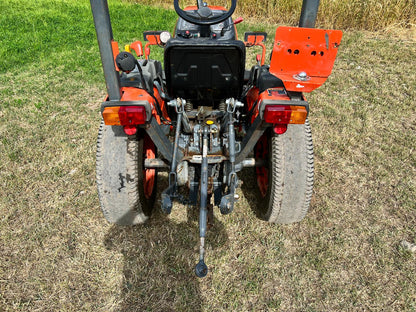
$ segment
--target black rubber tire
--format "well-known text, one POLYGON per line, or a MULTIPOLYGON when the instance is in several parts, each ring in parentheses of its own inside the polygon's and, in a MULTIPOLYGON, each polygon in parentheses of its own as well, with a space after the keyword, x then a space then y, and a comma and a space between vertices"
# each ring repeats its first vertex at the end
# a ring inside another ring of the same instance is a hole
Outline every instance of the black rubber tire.
POLYGON ((150 215, 154 207, 156 188, 156 178, 151 196, 146 199, 144 188, 144 176, 143 172, 144 166, 143 146, 145 133, 138 132, 136 135, 127 136, 121 126, 106 126, 102 120, 99 130, 97 142, 96 167, 96 176, 99 199, 104 216, 108 222, 123 225, 132 225, 144 223, 150 215))
MULTIPOLYGON (((310 125, 307 119, 306 123, 301 125, 288 125, 287 131, 283 134, 279 135, 275 134, 271 129, 264 134, 266 137, 263 142, 267 142, 267 151, 262 155, 267 155, 264 160, 266 164, 268 179, 266 195, 262 194, 259 187, 257 188, 258 204, 257 210, 259 218, 271 223, 288 224, 298 222, 302 220, 308 212, 312 195, 313 187, 314 165, 313 145, 310 125)), ((264 147, 256 146, 256 157, 260 157, 259 150, 262 151, 264 147)))

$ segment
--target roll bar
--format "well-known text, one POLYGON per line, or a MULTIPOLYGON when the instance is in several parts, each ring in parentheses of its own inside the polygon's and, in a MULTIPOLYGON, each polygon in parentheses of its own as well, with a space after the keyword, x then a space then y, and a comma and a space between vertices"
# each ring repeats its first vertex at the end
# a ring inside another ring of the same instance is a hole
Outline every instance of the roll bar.
POLYGON ((300 19, 299 23, 299 27, 308 28, 315 28, 315 24, 316 22, 319 5, 320 0, 303 0, 303 2, 300 19))
POLYGON ((90 0, 91 7, 98 41, 102 64, 105 78, 108 95, 110 101, 119 101, 121 98, 120 83, 120 79, 114 64, 114 58, 111 45, 113 38, 112 28, 111 25, 107 0, 90 0))

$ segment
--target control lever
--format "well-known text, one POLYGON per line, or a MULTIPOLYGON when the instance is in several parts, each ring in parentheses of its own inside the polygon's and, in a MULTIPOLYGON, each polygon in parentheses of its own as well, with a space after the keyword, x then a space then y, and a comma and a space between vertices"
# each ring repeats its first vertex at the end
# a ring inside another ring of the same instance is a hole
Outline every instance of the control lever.
POLYGON ((172 160, 169 175, 169 184, 168 188, 163 191, 161 195, 162 201, 161 208, 165 213, 170 214, 172 207, 172 198, 177 197, 177 177, 176 173, 177 163, 177 156, 179 145, 179 138, 181 131, 182 122, 183 102, 180 98, 169 102, 168 105, 175 106, 178 112, 177 117, 177 122, 176 126, 175 139, 174 143, 172 160))

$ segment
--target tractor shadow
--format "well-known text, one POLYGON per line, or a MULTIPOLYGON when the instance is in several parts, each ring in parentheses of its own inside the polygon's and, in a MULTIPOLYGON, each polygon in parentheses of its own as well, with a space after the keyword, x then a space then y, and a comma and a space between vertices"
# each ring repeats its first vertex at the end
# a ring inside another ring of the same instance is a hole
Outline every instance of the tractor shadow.
MULTIPOLYGON (((201 281, 195 276, 194 269, 199 258, 198 209, 194 207, 187 210, 186 206, 174 204, 173 209, 185 209, 184 218, 180 221, 174 220, 161 212, 160 205, 156 200, 155 212, 146 224, 130 227, 112 226, 105 238, 105 245, 107 249, 123 254, 124 265, 119 304, 115 311, 202 311, 202 300, 200 285, 201 281)), ((215 225, 207 234, 207 249, 211 256, 215 256, 215 249, 228 243, 228 238, 223 224, 215 219, 215 225)), ((158 176, 158 189, 163 189, 166 182, 163 177, 158 176)), ((209 273, 205 279, 209 278, 209 273)))

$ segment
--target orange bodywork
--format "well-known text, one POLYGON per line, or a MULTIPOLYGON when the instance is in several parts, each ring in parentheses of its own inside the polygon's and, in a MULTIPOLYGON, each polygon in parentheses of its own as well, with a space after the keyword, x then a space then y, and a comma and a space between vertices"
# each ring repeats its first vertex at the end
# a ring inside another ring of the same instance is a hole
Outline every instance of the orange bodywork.
MULTIPOLYGON (((154 99, 146 90, 133 87, 122 87, 122 94, 121 101, 145 101, 149 102, 152 108, 152 115, 156 120, 161 125, 161 116, 159 116, 155 107, 156 104, 154 99)), ((166 105, 164 100, 162 100, 156 88, 154 88, 154 95, 157 100, 159 104, 164 118, 169 120, 169 115, 168 117, 166 105)))
MULTIPOLYGON (((152 110, 152 115, 160 125, 162 123, 161 117, 157 112, 155 107, 156 103, 155 100, 146 90, 138 88, 132 87, 122 87, 121 90, 122 96, 120 101, 139 101, 141 100, 146 101, 151 104, 152 110)), ((165 101, 161 98, 157 89, 158 88, 153 88, 153 94, 159 104, 163 116, 166 120, 170 120, 168 115, 165 101)), ((114 60, 119 53, 118 41, 111 41, 111 44, 114 57, 114 60)), ((136 53, 139 52, 140 55, 141 46, 141 42, 138 41, 133 43, 136 53)), ((114 62, 116 70, 119 71, 119 70, 115 62, 114 62)), ((107 101, 108 97, 104 100, 107 101)))
POLYGON ((146 45, 147 48, 150 45, 160 45, 162 44, 160 40, 160 34, 151 34, 153 35, 148 34, 147 36, 146 34, 146 40, 149 42, 146 45))
POLYGON ((119 71, 119 69, 115 61, 116 58, 119 53, 119 51, 118 42, 113 40, 112 39, 111 44, 113 54, 114 62, 116 70, 117 71, 119 71))
MULTIPOLYGON (((259 114, 259 109, 263 101, 291 101, 290 97, 286 94, 283 88, 276 88, 268 89, 260 94, 258 88, 252 88, 247 95, 247 105, 248 103, 247 111, 251 111, 253 109, 253 105, 257 105, 252 112, 251 121, 253 123, 255 119, 259 114)), ((290 103, 293 104, 293 102, 290 103)))
POLYGON ((141 42, 140 41, 136 41, 130 44, 130 48, 134 50, 136 53, 137 57, 139 57, 143 56, 143 47, 141 42))
POLYGON ((323 84, 331 73, 342 37, 342 31, 336 30, 328 30, 293 27, 284 27, 282 26, 277 28, 270 67, 270 73, 281 79, 285 86, 286 90, 300 92, 310 92, 323 84))
POLYGON ((265 62, 266 48, 263 42, 264 40, 265 42, 265 36, 263 35, 250 35, 246 38, 248 39, 244 42, 246 47, 259 46, 262 48, 261 65, 264 65, 265 62))
POLYGON ((148 41, 145 46, 145 58, 148 59, 149 59, 150 53, 150 46, 152 45, 156 45, 160 46, 161 44, 160 38, 160 34, 154 34, 150 35, 150 34, 146 36, 146 40, 148 41))

